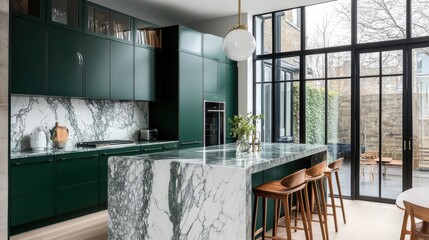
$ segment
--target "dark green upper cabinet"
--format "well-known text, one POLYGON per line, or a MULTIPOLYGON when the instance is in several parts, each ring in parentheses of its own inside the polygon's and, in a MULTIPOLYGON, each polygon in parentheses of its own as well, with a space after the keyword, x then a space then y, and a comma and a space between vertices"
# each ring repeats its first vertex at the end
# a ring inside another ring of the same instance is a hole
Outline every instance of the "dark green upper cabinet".
POLYGON ((133 55, 134 47, 131 45, 114 41, 112 41, 111 44, 111 99, 129 100, 133 100, 134 84, 134 59, 133 55))
POLYGON ((13 16, 11 18, 10 40, 11 42, 10 48, 11 56, 11 92, 14 94, 21 94, 46 95, 46 28, 44 24, 13 16))
POLYGON ((208 101, 222 101, 222 102, 226 101, 225 97, 226 91, 226 65, 227 64, 210 59, 205 58, 204 61, 204 99, 208 101))
POLYGON ((81 33, 53 26, 48 26, 48 94, 54 96, 82 97, 82 86, 84 57, 83 56, 83 37, 81 33))
POLYGON ((48 0, 49 4, 48 5, 48 23, 76 30, 82 30, 82 4, 81 0, 48 0))
POLYGON ((203 37, 203 54, 204 58, 208 58, 216 60, 216 61, 225 62, 226 58, 225 54, 223 53, 222 46, 223 38, 209 34, 204 34, 203 37))
POLYGON ((110 38, 111 34, 111 21, 110 10, 106 8, 96 5, 85 2, 85 28, 85 32, 93 34, 104 37, 106 37, 110 38))
POLYGON ((139 45, 158 48, 161 48, 161 31, 159 27, 151 23, 142 20, 136 19, 134 19, 135 31, 135 45, 139 45))
POLYGON ((179 61, 180 65, 179 70, 179 140, 181 148, 192 147, 198 147, 202 146, 203 130, 203 107, 202 84, 202 68, 203 62, 201 57, 186 53, 180 52, 179 55, 179 61))
POLYGON ((180 25, 163 28, 162 35, 162 48, 170 50, 179 50, 194 54, 201 56, 202 54, 202 34, 194 30, 180 25))
POLYGON ((132 23, 132 18, 126 15, 116 12, 111 11, 111 16, 111 35, 114 40, 122 41, 123 42, 132 44, 133 42, 133 34, 132 27, 133 21, 132 23))
POLYGON ((41 22, 44 22, 45 2, 44 0, 11 0, 10 3, 11 7, 10 5, 11 12, 12 14, 30 19, 41 22))
POLYGON ((135 53, 134 68, 135 73, 134 78, 135 83, 134 84, 134 100, 152 101, 156 101, 155 90, 155 83, 156 85, 155 78, 155 50, 142 47, 137 47, 136 45, 135 49, 135 53))
POLYGON ((220 94, 226 94, 227 82, 227 64, 223 63, 218 63, 218 72, 217 76, 218 76, 217 83, 218 91, 216 91, 220 94))
POLYGON ((233 116, 238 114, 238 82, 237 69, 236 65, 228 64, 226 66, 226 81, 227 85, 226 98, 226 118, 227 122, 226 127, 226 132, 227 142, 230 143, 236 140, 230 135, 231 123, 229 123, 228 119, 233 119, 233 116))
POLYGON ((89 35, 85 35, 85 72, 84 97, 106 99, 110 98, 110 40, 102 38, 97 36, 89 35))

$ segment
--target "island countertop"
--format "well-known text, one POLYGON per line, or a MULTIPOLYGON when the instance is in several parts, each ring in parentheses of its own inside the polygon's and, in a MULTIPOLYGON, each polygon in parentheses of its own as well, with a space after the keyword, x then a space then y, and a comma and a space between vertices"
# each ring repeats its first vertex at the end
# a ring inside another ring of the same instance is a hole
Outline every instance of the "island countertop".
POLYGON ((158 153, 139 155, 127 157, 127 159, 174 161, 184 163, 207 165, 211 166, 235 168, 245 169, 249 173, 253 173, 258 172, 290 162, 328 150, 326 145, 304 144, 294 144, 262 143, 261 146, 262 152, 237 153, 235 143, 230 144, 222 145, 187 149, 164 152, 158 153))
POLYGON ((252 199, 252 187, 258 182, 252 182, 253 176, 261 175, 265 177, 265 171, 286 174, 297 163, 305 163, 305 166, 310 166, 321 160, 326 160, 327 147, 323 145, 295 144, 281 143, 262 143, 262 152, 239 154, 235 152, 235 144, 197 148, 133 156, 120 156, 110 157, 108 161, 108 202, 109 224, 109 239, 175 239, 251 239, 252 199))

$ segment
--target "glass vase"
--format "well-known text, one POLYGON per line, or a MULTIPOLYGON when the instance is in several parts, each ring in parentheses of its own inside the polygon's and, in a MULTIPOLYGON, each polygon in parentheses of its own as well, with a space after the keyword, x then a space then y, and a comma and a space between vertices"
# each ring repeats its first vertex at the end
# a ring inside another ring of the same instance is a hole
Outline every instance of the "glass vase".
POLYGON ((236 142, 236 152, 242 153, 247 152, 249 152, 251 146, 248 140, 247 136, 239 136, 236 142))

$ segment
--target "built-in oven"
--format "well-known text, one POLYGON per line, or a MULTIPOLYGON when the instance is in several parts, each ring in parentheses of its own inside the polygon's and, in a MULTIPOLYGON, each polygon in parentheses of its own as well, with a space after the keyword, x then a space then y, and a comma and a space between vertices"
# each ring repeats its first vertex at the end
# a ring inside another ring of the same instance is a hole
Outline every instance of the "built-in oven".
POLYGON ((204 106, 204 146, 220 145, 225 143, 226 139, 226 134, 225 136, 226 128, 226 119, 225 102, 213 102, 205 101, 204 106))

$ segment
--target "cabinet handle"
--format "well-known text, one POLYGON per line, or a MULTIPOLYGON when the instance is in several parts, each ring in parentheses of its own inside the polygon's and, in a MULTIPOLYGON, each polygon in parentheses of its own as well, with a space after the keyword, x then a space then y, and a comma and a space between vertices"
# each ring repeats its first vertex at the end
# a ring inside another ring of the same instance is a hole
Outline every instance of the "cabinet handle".
POLYGON ((46 163, 53 162, 53 160, 51 159, 48 160, 39 162, 33 162, 23 163, 19 162, 12 164, 15 166, 26 165, 35 164, 46 163))
POLYGON ((404 151, 407 150, 406 141, 404 139, 403 148, 404 151))
POLYGON ((103 156, 108 156, 119 155, 123 154, 136 153, 140 153, 140 152, 139 150, 136 150, 132 151, 124 152, 108 153, 102 153, 103 156))
POLYGON ((191 142, 182 142, 181 145, 188 145, 202 143, 202 141, 195 141, 191 142))
POLYGON ((57 159, 61 161, 64 160, 70 160, 75 159, 88 158, 92 158, 100 156, 97 154, 96 155, 92 155, 79 157, 63 158, 57 159))
POLYGON ((82 67, 83 63, 83 57, 81 53, 79 52, 77 52, 77 54, 79 65, 81 65, 82 67))
POLYGON ((177 148, 177 146, 166 146, 168 147, 164 147, 164 149, 170 149, 177 148))
POLYGON ((161 148, 152 148, 148 149, 143 149, 143 151, 147 152, 154 151, 158 151, 163 149, 161 148))

